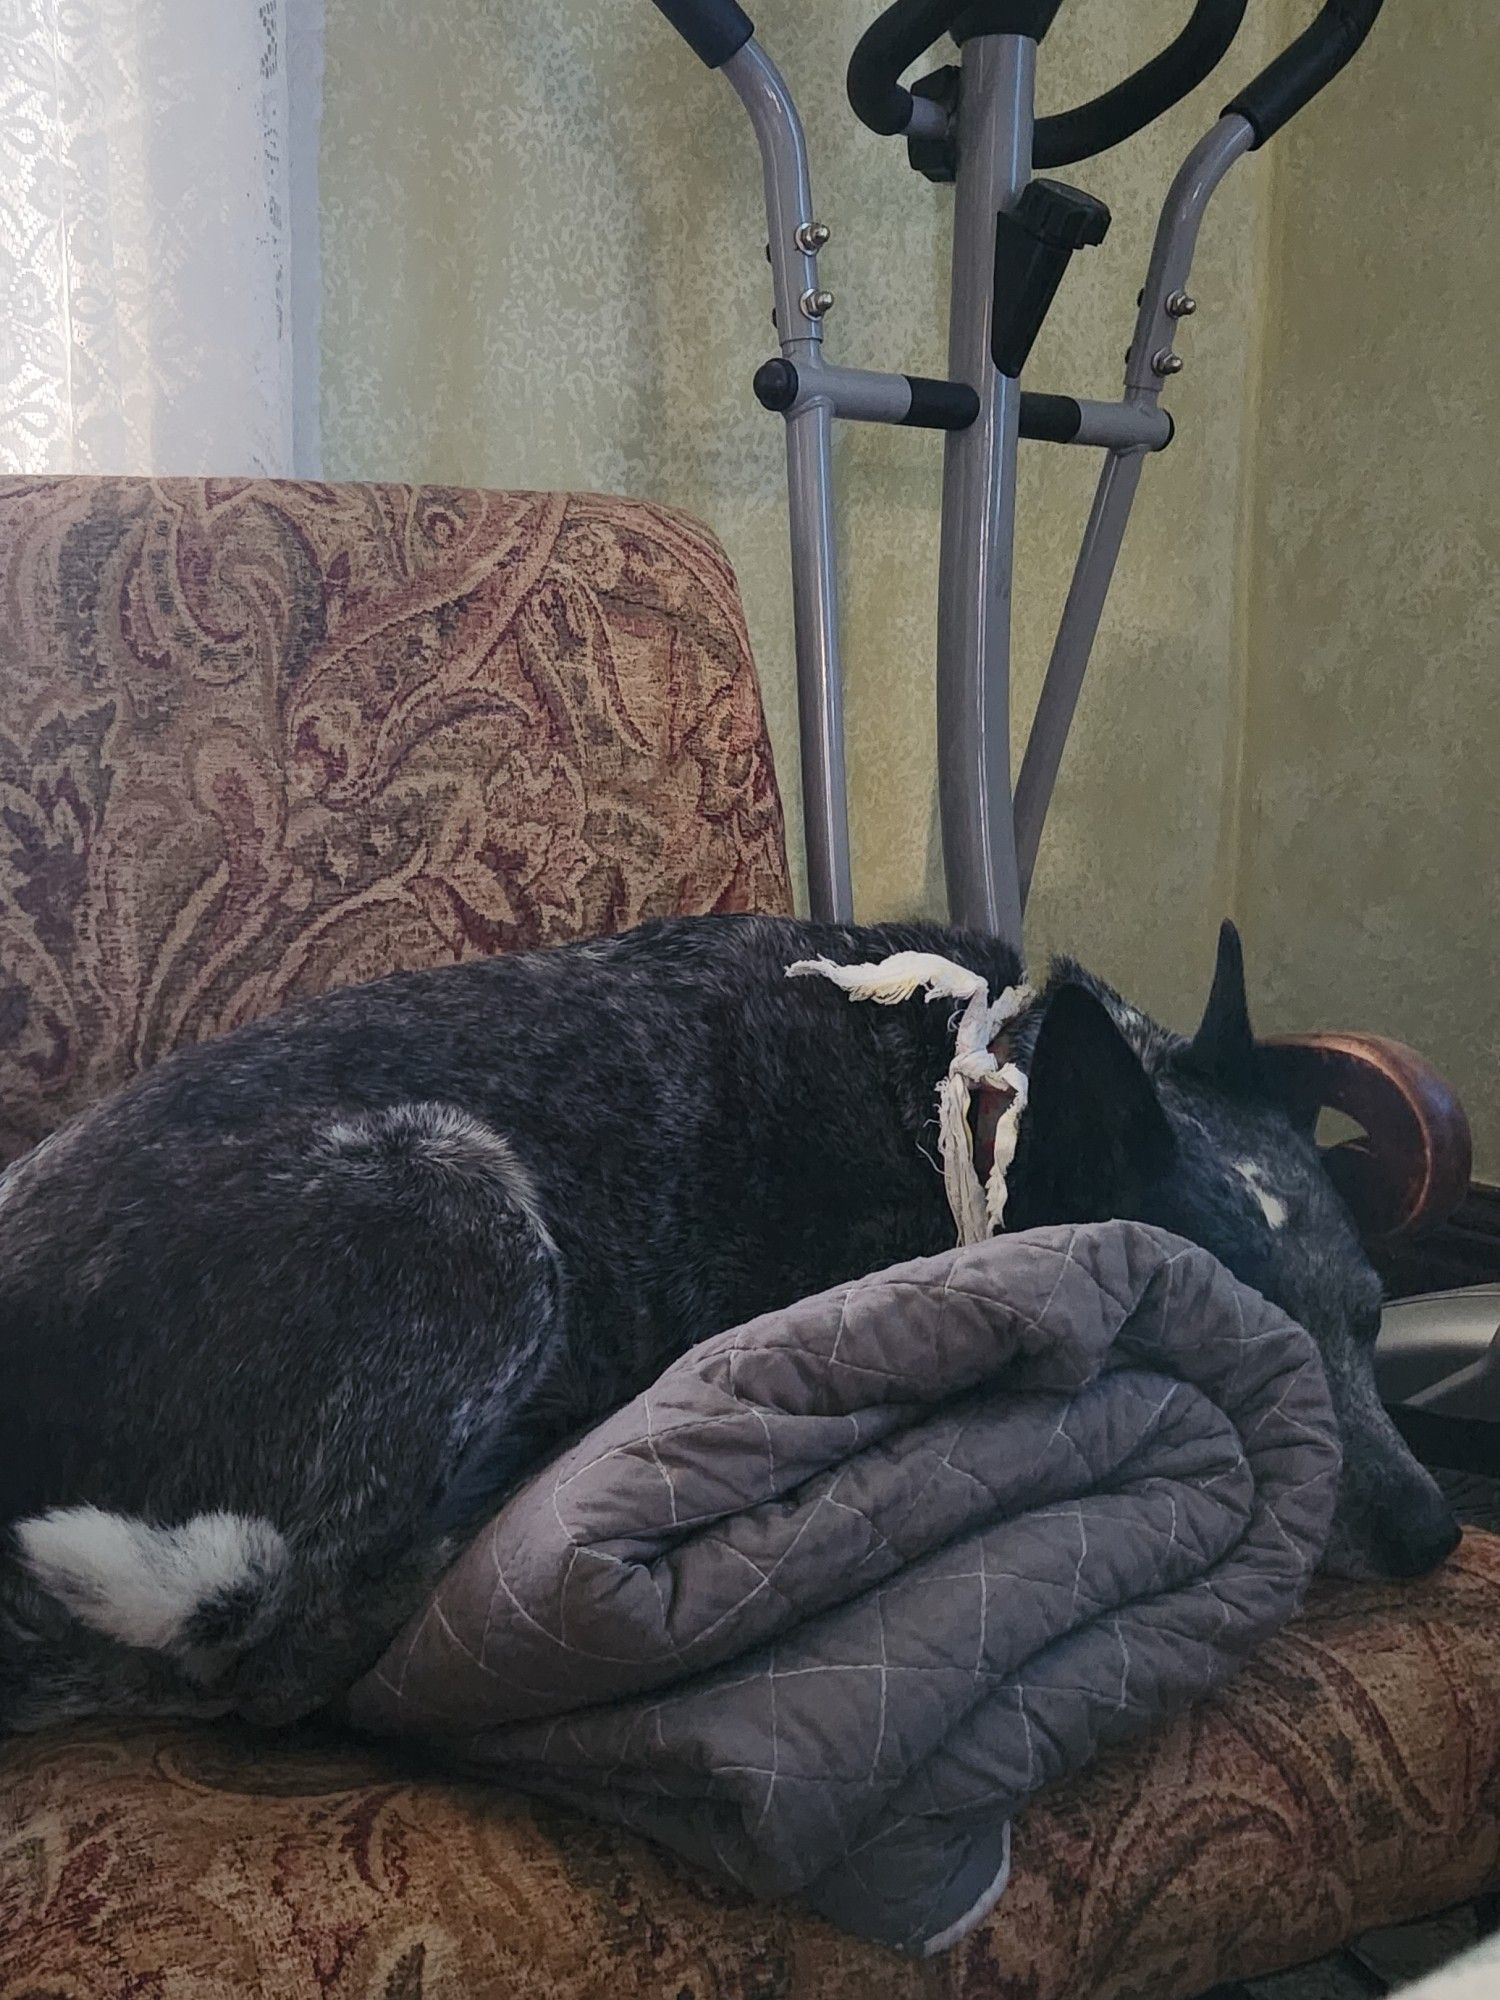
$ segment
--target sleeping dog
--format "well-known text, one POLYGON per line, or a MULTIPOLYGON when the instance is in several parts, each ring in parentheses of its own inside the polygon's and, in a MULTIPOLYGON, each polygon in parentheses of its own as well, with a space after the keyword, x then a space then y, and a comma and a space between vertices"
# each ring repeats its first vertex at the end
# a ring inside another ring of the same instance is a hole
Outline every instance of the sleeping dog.
MULTIPOLYGON (((850 929, 732 916, 653 923, 625 936, 352 986, 171 1058, 46 1141, 0 1180, 0 1727, 90 1712, 227 1713, 283 1722, 330 1702, 371 1664, 481 1519, 541 1456, 636 1393, 693 1341, 878 1267, 951 1247, 954 1230, 936 1163, 935 1092, 953 1053, 947 1007, 853 1005, 829 984, 785 977, 793 960, 870 961, 909 949, 957 960, 999 992, 1018 981, 1017 956, 997 940, 919 924, 850 929)), ((1440 1562, 1459 1535, 1450 1510, 1382 1413, 1371 1369, 1381 1290, 1311 1142, 1272 1097, 1250 1032, 1238 940, 1227 926, 1208 1010, 1192 1040, 1165 1032, 1069 961, 1012 1025, 1007 1054, 1029 1081, 1005 1226, 1134 1217, 1193 1239, 1312 1332, 1324 1357, 1347 1456, 1329 1566, 1351 1575, 1414 1575, 1440 1562)))

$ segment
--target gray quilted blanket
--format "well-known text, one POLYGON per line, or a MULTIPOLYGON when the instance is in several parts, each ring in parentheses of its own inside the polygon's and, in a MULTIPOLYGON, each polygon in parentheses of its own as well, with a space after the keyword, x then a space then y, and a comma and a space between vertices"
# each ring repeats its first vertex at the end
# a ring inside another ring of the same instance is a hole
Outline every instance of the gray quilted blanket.
POLYGON ((353 1693, 352 1719, 373 1731, 423 1736, 450 1760, 631 1825, 760 1895, 800 1895, 842 1926, 914 1952, 934 1952, 979 1921, 1004 1891, 1011 1820, 1038 1789, 1081 1767, 1099 1748, 1214 1688, 1297 1608, 1329 1525, 1339 1456, 1321 1370, 1309 1338, 1197 1248, 1137 1225, 1116 1223, 1009 1237, 880 1273, 705 1341, 519 1491, 447 1575, 430 1603, 353 1693))

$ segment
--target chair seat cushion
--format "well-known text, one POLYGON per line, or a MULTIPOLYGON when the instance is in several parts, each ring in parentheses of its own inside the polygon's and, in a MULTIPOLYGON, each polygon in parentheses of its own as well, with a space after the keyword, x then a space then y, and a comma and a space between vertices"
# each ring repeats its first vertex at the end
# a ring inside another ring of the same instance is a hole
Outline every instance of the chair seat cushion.
POLYGON ((1215 1982, 1309 1959, 1361 1930, 1422 1914, 1500 1885, 1500 1538, 1472 1532, 1443 1572, 1414 1586, 1321 1585, 1304 1616, 1264 1650, 1232 1688, 1156 1735, 1105 1756, 1083 1777, 1043 1798, 1018 1826, 1013 1883, 991 1920, 948 1957, 922 1966, 844 1937, 793 1906, 755 1905, 624 1834, 475 1785, 449 1782, 311 1729, 280 1739, 197 1725, 92 1726, 9 1742, 0 1753, 0 1993, 184 2000, 231 1994, 342 2000, 792 2000, 1128 2000, 1187 2000, 1215 1982))

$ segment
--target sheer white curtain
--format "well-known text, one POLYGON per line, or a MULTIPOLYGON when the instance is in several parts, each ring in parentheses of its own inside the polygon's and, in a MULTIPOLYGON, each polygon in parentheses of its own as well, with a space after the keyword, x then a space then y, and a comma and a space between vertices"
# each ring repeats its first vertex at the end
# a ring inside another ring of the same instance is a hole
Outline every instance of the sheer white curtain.
POLYGON ((0 0, 0 471, 317 474, 318 239, 317 155, 323 0, 0 0))

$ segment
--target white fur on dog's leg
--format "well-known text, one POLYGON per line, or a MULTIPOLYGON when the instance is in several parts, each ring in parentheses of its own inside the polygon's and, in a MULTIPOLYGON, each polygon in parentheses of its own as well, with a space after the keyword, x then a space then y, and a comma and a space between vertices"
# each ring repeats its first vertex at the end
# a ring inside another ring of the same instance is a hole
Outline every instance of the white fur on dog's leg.
POLYGON ((289 1551, 279 1530, 266 1519, 227 1512, 200 1513, 176 1527, 157 1527, 141 1519, 88 1506, 56 1509, 18 1524, 15 1531, 23 1559, 34 1581, 88 1627, 127 1646, 170 1652, 187 1642, 194 1613, 231 1593, 247 1590, 269 1595, 285 1570, 289 1551))

